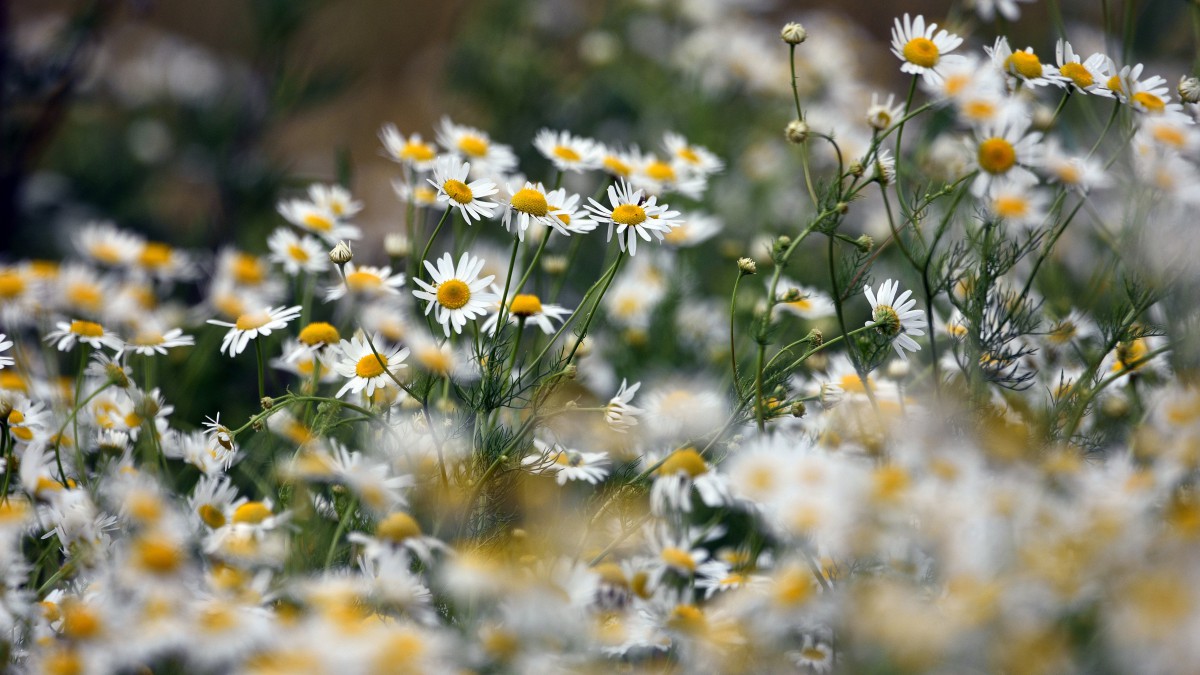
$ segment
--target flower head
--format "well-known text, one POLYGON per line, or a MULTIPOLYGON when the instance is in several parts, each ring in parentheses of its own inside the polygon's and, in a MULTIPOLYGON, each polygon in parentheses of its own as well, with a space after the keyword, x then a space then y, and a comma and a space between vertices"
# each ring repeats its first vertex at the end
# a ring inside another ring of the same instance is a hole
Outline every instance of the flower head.
POLYGON ((913 309, 916 299, 910 299, 911 291, 905 291, 897 297, 898 282, 889 279, 881 285, 877 296, 869 286, 863 290, 872 308, 872 320, 865 325, 874 325, 877 331, 892 340, 892 344, 900 358, 907 359, 905 350, 916 352, 921 348, 910 336, 914 335, 919 336, 924 335, 925 322, 921 311, 913 309))
POLYGON ((943 30, 935 32, 938 24, 932 23, 926 27, 924 17, 920 15, 913 19, 905 12, 903 22, 897 17, 892 31, 892 53, 903 62, 901 68, 902 72, 920 75, 928 82, 937 82, 941 77, 937 69, 946 59, 945 55, 958 47, 962 42, 962 38, 943 30))
POLYGON ((269 307, 241 314, 233 323, 210 319, 206 323, 230 328, 223 339, 220 351, 234 356, 242 352, 253 338, 270 335, 273 331, 282 329, 299 316, 302 308, 298 305, 290 307, 269 307))
POLYGON ((494 278, 493 274, 480 279, 479 274, 485 264, 483 260, 464 252, 456 268, 449 253, 444 254, 435 267, 430 261, 424 261, 431 278, 431 283, 418 278, 414 281, 420 288, 413 291, 414 296, 427 302, 425 314, 433 311, 438 322, 442 324, 445 334, 449 336, 451 329, 460 334, 467 321, 485 314, 498 299, 494 294, 485 290, 494 278))

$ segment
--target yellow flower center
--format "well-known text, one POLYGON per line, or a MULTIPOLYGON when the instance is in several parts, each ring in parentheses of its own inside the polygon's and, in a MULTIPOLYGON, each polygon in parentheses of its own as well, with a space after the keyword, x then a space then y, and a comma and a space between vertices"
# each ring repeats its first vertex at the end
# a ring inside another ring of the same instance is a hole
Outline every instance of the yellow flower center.
POLYGON ((805 659, 812 662, 822 662, 826 660, 827 656, 826 652, 816 647, 808 647, 800 651, 801 656, 805 659))
POLYGON ((64 636, 73 639, 89 639, 98 636, 102 629, 101 619, 94 610, 78 602, 72 602, 63 606, 63 622, 61 630, 64 636))
POLYGON ((1106 87, 1111 91, 1118 94, 1123 94, 1124 92, 1121 80, 1119 75, 1113 75, 1106 81, 1106 87))
POLYGON ((512 196, 511 203, 512 207, 518 210, 531 215, 540 217, 545 215, 549 212, 549 207, 545 197, 542 193, 536 190, 528 188, 525 188, 518 191, 512 196))
POLYGON ((142 331, 135 336, 132 341, 133 344, 141 346, 151 346, 161 344, 164 340, 164 336, 160 333, 153 331, 142 331))
POLYGON ((676 630, 694 634, 702 632, 707 626, 705 615, 701 609, 693 605, 679 605, 672 612, 667 621, 667 625, 676 630))
POLYGON ((302 222, 311 229, 324 232, 332 230, 334 225, 333 220, 319 213, 311 212, 304 215, 302 222))
POLYGON ((527 294, 518 294, 513 297, 510 304, 510 311, 514 316, 523 317, 528 317, 542 312, 542 305, 539 298, 535 295, 527 294))
POLYGON ((458 148, 466 154, 475 157, 481 157, 487 154, 489 147, 489 143, 486 139, 472 135, 465 135, 458 141, 458 148))
POLYGON ((91 252, 92 256, 102 263, 113 265, 120 263, 122 258, 120 249, 116 246, 107 242, 103 242, 92 247, 91 252))
POLYGON ((287 247, 287 253, 289 257, 298 262, 305 263, 309 261, 310 257, 308 252, 300 246, 296 244, 289 244, 287 247))
POLYGON ((19 296, 24 290, 25 285, 24 281, 19 275, 10 272, 0 273, 0 298, 13 298, 19 296))
POLYGON ((675 155, 688 162, 694 164, 699 164, 701 160, 700 156, 691 148, 685 146, 677 151, 675 155))
POLYGON ((1159 142, 1177 148, 1182 148, 1185 144, 1187 139, 1184 133, 1177 127, 1163 124, 1159 124, 1154 126, 1151 130, 1152 137, 1159 142))
POLYGON ((694 478, 707 472, 708 467, 705 461, 694 448, 685 448, 672 453, 657 470, 658 475, 668 476, 683 472, 694 478))
POLYGON ((690 572, 695 570, 695 562, 689 553, 681 549, 673 547, 664 547, 661 553, 661 556, 664 562, 674 568, 686 570, 690 572))
POLYGON ((965 74, 957 73, 945 78, 943 88, 946 94, 951 97, 955 96, 962 92, 971 81, 970 76, 965 74))
POLYGON ((79 320, 73 320, 70 325, 70 332, 83 337, 98 338, 103 335, 103 327, 97 323, 79 320))
POLYGON ((992 174, 1001 174, 1010 170, 1016 164, 1016 156, 1014 146, 1004 138, 994 137, 981 142, 978 149, 978 161, 982 169, 992 174))
POLYGON ((320 344, 331 344, 340 341, 340 335, 335 326, 325 322, 313 322, 304 327, 300 332, 298 338, 301 343, 310 346, 314 346, 320 344))
POLYGON ((449 354, 436 347, 430 347, 419 351, 415 354, 417 359, 425 369, 437 374, 445 375, 450 373, 453 367, 453 363, 449 354))
POLYGON ((346 275, 346 283, 349 289, 353 291, 368 291, 376 289, 382 286, 383 282, 380 276, 372 272, 360 271, 356 271, 346 275))
POLYGON ((211 504, 203 504, 197 508, 197 512, 202 521, 211 529, 218 529, 226 524, 226 517, 220 509, 211 504))
POLYGON ((1071 62, 1063 65, 1060 69, 1060 73, 1071 80, 1078 88, 1087 88, 1095 85, 1095 80, 1092 74, 1080 63, 1071 62))
POLYGON ((632 173, 632 168, 626 163, 614 156, 607 156, 603 161, 603 166, 608 172, 618 176, 627 177, 632 173))
POLYGON ((255 501, 245 503, 237 508, 234 513, 232 519, 234 523, 238 523, 259 524, 271 516, 273 512, 262 502, 255 501))
POLYGON ((436 199, 436 192, 427 186, 420 186, 413 191, 412 198, 413 201, 418 204, 432 204, 436 199))
POLYGON ((916 37, 909 41, 903 48, 903 55, 906 61, 925 68, 931 68, 938 62, 940 54, 938 48, 931 39, 923 37, 916 37))
POLYGON ((172 250, 170 246, 160 243, 151 242, 145 245, 140 255, 139 262, 144 266, 148 268, 157 268, 165 266, 170 262, 172 255, 172 250))
POLYGON ((988 120, 994 118, 997 112, 996 105, 988 100, 980 99, 976 99, 967 102, 962 109, 964 116, 973 120, 988 120))
POLYGON ((400 153, 400 158, 416 161, 428 161, 433 159, 436 155, 435 149, 430 145, 423 143, 409 141, 403 148, 400 153))
POLYGON ((136 558, 142 568, 157 574, 170 574, 179 568, 183 561, 183 552, 175 545, 168 541, 145 538, 136 542, 134 546, 136 558))
POLYGON ((1019 51, 1015 51, 1010 55, 1006 61, 1006 69, 1011 73, 1022 76, 1027 79, 1032 79, 1041 77, 1043 73, 1043 68, 1037 56, 1033 52, 1019 51))
POLYGON ((901 322, 897 312, 894 308, 888 305, 880 304, 874 308, 872 319, 876 324, 876 330, 882 334, 890 337, 898 335, 901 331, 901 322))
POLYGON ((1132 96, 1134 101, 1142 106, 1147 112, 1156 113, 1162 113, 1165 109, 1165 102, 1159 97, 1148 92, 1138 92, 1132 96))
POLYGON ((450 279, 439 285, 437 291, 437 300, 439 304, 450 309, 458 309, 466 305, 469 301, 471 297, 471 292, 469 286, 461 280, 455 279, 450 279))
POLYGON ((612 220, 619 224, 630 226, 638 226, 647 219, 647 215, 645 211, 641 206, 634 204, 622 204, 613 209, 612 214, 612 220))
POLYGON ((238 315, 235 326, 237 330, 245 331, 252 330, 262 327, 270 321, 270 316, 265 312, 238 315))
POLYGON ((243 253, 238 253, 234 260, 232 268, 232 273, 236 281, 242 284, 251 285, 256 285, 260 283, 264 280, 266 275, 264 267, 259 259, 254 256, 243 253))
POLYGON ((443 183, 442 188, 446 195, 459 204, 469 204, 473 199, 473 193, 470 187, 461 181, 454 179, 449 179, 443 183))
POLYGON ((355 368, 355 372, 358 377, 367 378, 377 377, 383 373, 387 365, 387 358, 381 354, 376 358, 376 354, 368 354, 357 361, 355 368))
POLYGON ((656 161, 649 164, 646 168, 646 174, 651 178, 657 181, 672 181, 676 179, 676 174, 673 168, 668 163, 661 161, 656 161))
POLYGON ((995 199, 993 206, 997 216, 1004 219, 1019 218, 1029 215, 1029 205, 1028 201, 1018 196, 1002 196, 995 199))
POLYGON ((1058 178, 1063 184, 1074 185, 1079 183, 1082 177, 1080 170, 1075 164, 1065 164, 1058 167, 1055 173, 1058 178))
POLYGON ((18 425, 24 422, 25 417, 23 413, 18 410, 14 409, 10 411, 7 420, 9 425, 18 425))
POLYGON ((408 513, 397 512, 389 515, 377 524, 376 537, 392 542, 400 542, 406 539, 421 536, 420 526, 408 513))
POLYGON ((71 285, 66 294, 68 299, 72 304, 86 308, 93 309, 98 308, 103 299, 101 291, 96 287, 87 283, 77 283, 71 285))
POLYGON ((569 147, 560 145, 553 148, 552 154, 558 158, 570 162, 578 162, 581 158, 578 152, 569 147))

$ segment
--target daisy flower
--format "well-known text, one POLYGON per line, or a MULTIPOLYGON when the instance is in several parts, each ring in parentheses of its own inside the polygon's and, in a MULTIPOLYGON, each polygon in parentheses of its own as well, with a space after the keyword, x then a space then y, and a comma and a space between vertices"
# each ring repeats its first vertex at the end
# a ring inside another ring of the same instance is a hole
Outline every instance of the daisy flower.
POLYGON ((45 337, 45 342, 55 342, 58 351, 69 351, 75 346, 76 342, 87 344, 95 349, 107 347, 119 352, 124 346, 121 340, 98 323, 81 320, 73 320, 69 322, 56 322, 57 330, 48 332, 45 337))
POLYGON ((680 163, 691 171, 706 175, 714 174, 723 170, 725 164, 714 153, 701 146, 690 144, 683 135, 669 131, 664 134, 663 147, 675 162, 680 163))
POLYGON ((1039 165, 1042 155, 1040 144, 1042 133, 1029 131, 1029 119, 1025 118, 998 125, 988 125, 978 131, 975 149, 975 165, 980 170, 972 185, 971 192, 977 197, 981 197, 989 191, 996 180, 1004 177, 1025 182, 1036 182, 1036 176, 1026 167, 1039 165))
POLYGON ((595 230, 598 225, 589 212, 579 207, 580 195, 573 193, 568 193, 563 187, 545 194, 550 210, 555 216, 546 220, 556 231, 565 236, 573 234, 582 234, 595 230))
POLYGON ((560 171, 568 171, 581 172, 598 168, 603 162, 603 147, 594 140, 573 135, 566 131, 555 131, 548 129, 541 129, 535 136, 533 146, 560 171))
POLYGON ((413 290, 413 295, 419 299, 427 301, 425 315, 435 310, 435 318, 442 324, 445 334, 449 336, 452 326, 455 333, 461 333, 467 321, 486 314, 498 297, 485 290, 495 277, 491 275, 479 279, 479 273, 485 264, 483 260, 464 252, 456 268, 449 253, 445 253, 438 261, 437 268, 429 261, 423 261, 430 275, 432 284, 419 279, 414 280, 421 288, 413 290))
POLYGON ((619 433, 625 433, 630 427, 635 426, 639 423, 637 417, 645 411, 630 404, 641 385, 640 381, 631 387, 627 387, 627 381, 623 379, 620 388, 606 406, 605 413, 605 420, 612 429, 619 433))
POLYGON ((549 204, 547 194, 542 184, 527 181, 521 189, 513 190, 512 186, 506 186, 509 197, 504 206, 502 223, 509 232, 516 232, 520 241, 524 241, 526 230, 535 222, 554 228, 559 215, 549 204))
POLYGON ((872 319, 865 325, 878 324, 875 330, 892 339, 893 347, 901 358, 907 360, 905 350, 916 352, 921 348, 909 335, 923 336, 925 324, 922 311, 913 309, 916 299, 910 299, 911 291, 905 291, 897 297, 898 282, 889 279, 882 283, 877 296, 868 285, 863 290, 872 308, 872 319))
POLYGON ((830 316, 835 313, 835 306, 830 296, 820 289, 796 283, 784 277, 780 277, 777 289, 777 306, 790 313, 809 320, 818 319, 830 316))
POLYGON ((548 444, 535 437, 533 443, 537 453, 525 457, 522 464, 534 473, 555 476, 558 485, 564 485, 568 481, 585 481, 594 485, 603 480, 609 472, 609 460, 606 452, 582 452, 555 444, 548 444))
POLYGON ((1169 88, 1165 79, 1160 76, 1151 76, 1143 80, 1139 80, 1143 64, 1138 64, 1131 69, 1127 67, 1122 69, 1120 78, 1126 94, 1125 101, 1135 110, 1153 116, 1164 116, 1179 119, 1188 124, 1195 122, 1184 110, 1181 103, 1171 101, 1169 88))
POLYGON ((675 224, 674 218, 679 214, 674 211, 669 211, 667 205, 657 205, 655 196, 644 197, 642 190, 634 190, 626 181, 622 180, 616 185, 609 185, 607 192, 611 208, 605 206, 591 198, 587 208, 595 214, 601 222, 609 223, 608 241, 611 241, 615 229, 621 250, 625 251, 627 247, 631 256, 636 254, 637 241, 639 236, 646 241, 651 241, 651 234, 661 242, 675 224))
POLYGON ((335 394, 339 399, 347 392, 358 394, 364 391, 366 396, 372 396, 377 388, 386 388, 400 369, 408 367, 403 361, 408 357, 409 349, 397 347, 378 349, 378 357, 372 350, 369 342, 354 335, 349 341, 343 339, 338 347, 340 358, 335 362, 333 367, 338 374, 351 379, 335 394))
POLYGON ((643 189, 652 194, 659 195, 665 192, 676 192, 693 199, 699 199, 708 185, 706 174, 696 172, 680 160, 667 161, 654 154, 635 157, 634 170, 629 180, 637 187, 643 189))
POLYGON ((206 323, 230 328, 223 339, 220 351, 227 352, 231 357, 241 353, 253 338, 270 335, 273 331, 283 329, 293 320, 299 317, 302 307, 297 305, 290 307, 268 307, 239 315, 234 323, 210 319, 206 323))
MULTIPOLYGON (((13 347, 13 341, 7 339, 7 335, 3 333, 0 333, 0 353, 6 352, 13 347)), ((0 355, 0 369, 14 365, 15 361, 11 356, 6 356, 0 355)))
POLYGON ((325 302, 337 300, 350 293, 357 297, 376 298, 399 294, 398 289, 405 284, 405 275, 401 273, 393 274, 390 266, 379 267, 369 266, 357 266, 352 261, 345 264, 343 282, 327 289, 325 302))
POLYGON ((1141 152, 1152 149, 1160 151, 1172 152, 1190 156, 1200 149, 1200 131, 1186 119, 1179 116, 1147 116, 1141 120, 1140 127, 1134 138, 1134 152, 1141 152))
POLYGON ((438 142, 449 152, 456 156, 466 158, 475 171, 483 175, 500 175, 510 173, 517 165, 516 157, 509 146, 492 142, 487 133, 472 127, 455 124, 447 117, 443 117, 437 135, 438 142))
POLYGON ((363 202, 353 199, 352 194, 345 188, 339 185, 327 185, 316 183, 309 185, 308 191, 309 197, 314 205, 331 213, 337 218, 341 219, 353 216, 360 212, 363 207, 363 202))
POLYGON ((339 217, 326 208, 322 208, 310 201, 301 199, 293 199, 279 202, 276 208, 280 215, 295 226, 315 234, 331 244, 341 240, 356 240, 362 238, 361 230, 356 226, 341 222, 339 217))
POLYGON ((46 409, 44 404, 40 402, 34 402, 24 397, 20 397, 13 405, 6 418, 9 432, 16 441, 22 443, 29 443, 41 439, 48 435, 48 428, 52 420, 50 411, 46 409))
POLYGON ((473 220, 480 220, 493 217, 493 210, 499 206, 482 198, 496 194, 498 190, 493 182, 481 179, 466 183, 471 165, 460 161, 455 156, 442 156, 436 161, 433 172, 433 178, 427 180, 437 191, 437 201, 459 209, 464 219, 468 224, 473 220))
POLYGON ((892 32, 891 52, 903 62, 901 71, 922 76, 926 82, 934 83, 942 78, 938 70, 947 60, 945 55, 958 47, 962 42, 962 38, 945 30, 935 32, 938 26, 935 22, 926 27, 923 15, 919 15, 914 19, 910 19, 909 14, 904 13, 903 20, 896 18, 892 32))
POLYGON ((1059 75, 1055 83, 1062 87, 1073 89, 1081 93, 1092 94, 1111 98, 1114 94, 1103 85, 1106 80, 1104 75, 1105 55, 1097 53, 1092 55, 1085 61, 1074 52, 1069 42, 1061 38, 1056 42, 1055 57, 1059 75))
POLYGON ((1067 155, 1055 138, 1051 139, 1045 146, 1045 153, 1041 168, 1048 180, 1085 194, 1092 188, 1103 188, 1111 184, 1111 179, 1107 174, 1102 162, 1087 157, 1067 155))
POLYGON ((112 267, 130 267, 136 260, 144 244, 143 239, 134 233, 119 229, 112 222, 92 222, 83 226, 75 237, 73 242, 77 250, 85 257, 101 265, 112 267))
POLYGON ((628 179, 632 177, 638 154, 636 147, 631 151, 609 146, 602 146, 601 168, 609 175, 617 179, 628 179))
POLYGON ((895 122, 903 116, 904 106, 894 103, 895 95, 889 93, 886 101, 881 103, 877 93, 873 92, 870 105, 866 113, 866 121, 871 128, 880 131, 886 130, 895 122))
POLYGON ((412 204, 417 207, 441 211, 445 210, 448 206, 445 202, 438 199, 439 192, 424 181, 410 184, 407 180, 392 180, 392 187, 399 201, 405 204, 412 204))
POLYGON ((295 276, 301 273, 316 274, 326 271, 330 265, 326 248, 318 239, 309 235, 299 236, 286 227, 279 227, 271 234, 267 242, 270 251, 269 260, 282 265, 287 274, 295 276))
POLYGON ((423 140, 420 134, 413 134, 407 137, 400 133, 395 125, 390 123, 383 126, 378 134, 389 159, 422 172, 430 170, 433 166, 437 157, 437 149, 433 144, 423 140))
POLYGON ((455 348, 447 339, 440 342, 421 332, 414 331, 407 344, 411 352, 411 359, 418 367, 438 378, 449 378, 453 380, 477 379, 478 372, 471 360, 470 354, 466 350, 455 348))
POLYGON ((715 216, 703 213, 695 213, 687 216, 681 217, 676 227, 666 233, 664 240, 668 245, 676 247, 688 247, 697 245, 714 237, 724 228, 720 219, 715 216))
POLYGON ((997 69, 1012 77, 1023 81, 1032 86, 1045 86, 1056 82, 1059 73, 1056 68, 1047 64, 1043 64, 1034 52, 1033 47, 1028 47, 1024 50, 1012 50, 1005 36, 996 37, 993 47, 985 49, 997 69))
POLYGON ((1049 200, 1049 196, 1043 191, 1037 189, 1033 184, 1010 180, 996 182, 985 207, 992 217, 1007 224, 1030 229, 1037 227, 1046 219, 1049 200))
POLYGON ((140 327, 135 333, 134 337, 124 344, 122 351, 128 350, 143 356, 151 356, 155 354, 166 355, 168 350, 177 347, 194 345, 194 336, 184 335, 182 329, 174 328, 163 331, 155 324, 148 324, 140 327))
MULTIPOLYGON (((565 316, 571 314, 572 310, 553 304, 543 304, 537 295, 529 294, 517 294, 509 299, 508 323, 517 323, 524 321, 526 325, 535 325, 548 335, 554 332, 554 322, 561 322, 565 316)), ((482 326, 483 330, 490 335, 495 334, 499 319, 500 309, 498 301, 493 312, 482 326)), ((491 289, 498 299, 501 293, 494 284, 491 289)))

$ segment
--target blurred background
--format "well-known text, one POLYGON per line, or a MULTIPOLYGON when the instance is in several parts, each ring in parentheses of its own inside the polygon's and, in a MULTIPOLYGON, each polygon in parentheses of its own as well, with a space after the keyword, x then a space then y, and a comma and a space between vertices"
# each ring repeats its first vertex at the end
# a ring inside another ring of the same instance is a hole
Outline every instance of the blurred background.
MULTIPOLYGON (((615 2, 492 0, 210 0, 184 3, 147 0, 21 0, 0 3, 3 153, 0 168, 0 250, 8 257, 60 257, 72 227, 100 218, 179 245, 210 250, 230 241, 260 251, 266 232, 280 222, 273 209, 277 200, 313 181, 344 183, 367 205, 359 221, 375 241, 397 224, 403 209, 390 186, 399 169, 380 154, 377 131, 384 122, 430 137, 441 115, 482 128, 516 148, 526 172, 541 166, 529 143, 539 127, 561 128, 602 140, 656 147, 664 129, 678 130, 727 159, 733 169, 717 187, 712 208, 727 219, 764 219, 788 210, 787 200, 760 207, 737 173, 768 174, 784 161, 774 134, 790 118, 785 47, 777 40, 778 27, 787 20, 804 20, 814 39, 799 51, 806 94, 829 99, 868 85, 903 96, 906 84, 887 50, 890 22, 902 12, 922 13, 983 45, 1002 29, 1015 43, 1052 55, 1056 23, 1066 24, 1076 42, 1104 45, 1097 0, 1064 0, 1060 15, 1044 1, 1022 4, 1019 21, 981 23, 972 6, 946 0, 803 2, 760 0, 620 0, 615 2)), ((1112 2, 1112 13, 1133 12, 1139 27, 1134 35, 1109 37, 1127 43, 1137 59, 1190 59, 1192 38, 1186 2, 1112 2)))

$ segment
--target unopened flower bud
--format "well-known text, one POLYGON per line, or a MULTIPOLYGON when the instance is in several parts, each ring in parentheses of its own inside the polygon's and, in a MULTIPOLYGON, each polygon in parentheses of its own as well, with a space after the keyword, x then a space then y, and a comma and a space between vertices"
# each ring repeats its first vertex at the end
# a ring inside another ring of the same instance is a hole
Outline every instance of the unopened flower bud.
POLYGON ((843 215, 847 213, 849 209, 849 204, 846 202, 839 202, 835 207, 838 213, 843 215))
POLYGON ((855 161, 850 165, 849 170, 850 174, 857 178, 862 176, 865 172, 865 168, 861 162, 855 161))
POLYGON ((572 364, 568 364, 563 370, 563 375, 568 379, 575 379, 578 373, 578 369, 576 365, 572 364))
POLYGON ((332 263, 340 266, 349 262, 354 258, 348 241, 340 241, 329 253, 329 258, 332 263))
POLYGON ((785 137, 791 143, 799 145, 806 142, 809 134, 810 128, 804 121, 798 119, 789 122, 785 129, 785 137))
POLYGON ((273 398, 264 396, 260 400, 260 404, 263 410, 269 410, 273 407, 274 403, 273 398))
POLYGON ((568 264, 567 256, 557 255, 548 255, 543 258, 542 263, 542 268, 547 274, 554 275, 561 275, 567 270, 568 264))
POLYGON ((790 413, 793 417, 798 418, 804 417, 807 411, 804 403, 800 401, 795 401, 790 407, 790 413))
POLYGON ((796 22, 788 22, 781 30, 780 36, 783 41, 791 45, 797 45, 803 43, 807 37, 807 32, 801 24, 796 22))
POLYGON ((865 234, 858 237, 855 241, 855 245, 860 252, 865 253, 869 253, 873 248, 873 238, 865 234))
POLYGON ((739 270, 742 275, 753 275, 757 273, 757 264, 754 259, 747 257, 742 257, 737 259, 737 265, 739 270))
POLYGON ((105 365, 105 374, 109 382, 115 386, 123 389, 128 388, 131 384, 127 374, 121 366, 115 363, 109 363, 105 365))
POLYGON ((1200 78, 1185 75, 1181 77, 1177 90, 1180 97, 1183 102, 1192 104, 1200 102, 1200 78))
POLYGON ((398 258, 405 257, 409 255, 411 251, 411 245, 406 235, 398 233, 390 233, 384 237, 384 250, 389 257, 398 258))
POLYGON ((823 332, 814 328, 806 335, 805 340, 814 348, 820 347, 823 343, 823 332))

